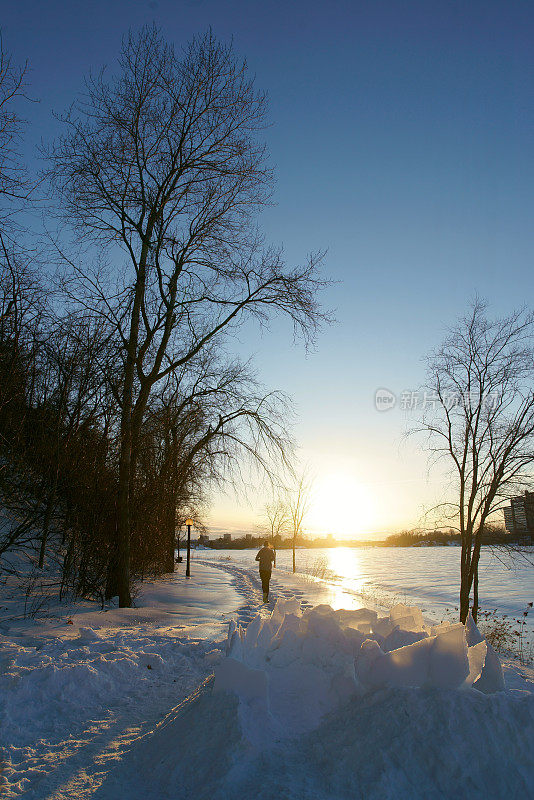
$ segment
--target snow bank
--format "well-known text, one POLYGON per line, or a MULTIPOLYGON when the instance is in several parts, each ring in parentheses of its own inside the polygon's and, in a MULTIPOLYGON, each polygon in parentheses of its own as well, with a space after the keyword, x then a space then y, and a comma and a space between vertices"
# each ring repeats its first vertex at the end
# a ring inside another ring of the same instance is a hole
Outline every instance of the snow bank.
POLYGON ((393 607, 387 617, 378 618, 377 612, 365 608, 354 610, 333 610, 329 605, 320 605, 302 612, 297 599, 277 601, 270 618, 263 618, 259 613, 245 629, 230 624, 226 648, 226 658, 215 671, 214 692, 233 692, 240 699, 240 716, 244 735, 256 744, 273 737, 286 738, 314 729, 326 714, 336 710, 352 696, 387 688, 477 689, 488 694, 505 689, 499 658, 480 634, 471 617, 466 628, 461 624, 426 627, 420 609, 400 604, 393 607))
POLYGON ((243 738, 239 720, 239 699, 234 692, 218 691, 211 694, 207 681, 197 693, 175 709, 152 733, 140 739, 129 760, 113 773, 95 796, 96 800, 114 800, 118 797, 129 797, 135 800, 175 800, 180 797, 201 800, 227 800, 238 797, 262 800, 436 800, 444 798, 484 798, 488 800, 530 797, 534 778, 534 766, 531 742, 534 731, 534 696, 517 690, 486 695, 476 691, 401 689, 386 689, 355 696, 323 721, 315 730, 292 739, 289 747, 287 740, 265 742, 260 750, 243 738))
POLYGON ((196 695, 179 706, 150 734, 141 739, 131 756, 137 769, 121 768, 103 786, 97 800, 128 796, 151 800, 193 796, 197 800, 227 800, 234 797, 298 800, 428 800, 453 797, 528 797, 534 783, 534 758, 531 742, 534 732, 534 695, 527 691, 503 690, 500 665, 487 657, 490 650, 472 620, 463 625, 426 626, 417 608, 397 606, 384 618, 367 609, 335 611, 325 604, 303 612, 294 599, 278 601, 270 617, 256 616, 246 628, 230 623, 225 656, 216 668, 213 685, 207 680, 196 695), (484 691, 471 688, 478 684, 484 691))

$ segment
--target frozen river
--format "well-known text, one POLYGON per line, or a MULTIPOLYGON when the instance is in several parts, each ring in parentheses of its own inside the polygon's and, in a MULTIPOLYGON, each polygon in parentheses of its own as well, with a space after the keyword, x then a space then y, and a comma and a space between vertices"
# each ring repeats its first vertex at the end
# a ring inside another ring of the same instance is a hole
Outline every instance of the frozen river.
MULTIPOLYGON (((416 547, 404 548, 382 547, 363 547, 359 548, 337 547, 321 549, 298 549, 297 554, 297 570, 329 578, 349 592, 362 592, 398 602, 417 603, 425 613, 443 618, 447 610, 453 610, 458 603, 460 564, 460 547, 416 547)), ((483 610, 497 609, 501 613, 517 616, 525 610, 528 602, 534 601, 534 566, 520 560, 503 564, 489 549, 482 552, 479 572, 480 578, 479 601, 483 610)), ((228 558, 238 565, 254 565, 255 550, 202 550, 202 558, 228 558)), ((277 554, 277 568, 291 570, 291 550, 279 550, 277 554)), ((530 548, 530 558, 534 561, 534 548, 530 548)), ((528 617, 534 617, 533 611, 528 617)))

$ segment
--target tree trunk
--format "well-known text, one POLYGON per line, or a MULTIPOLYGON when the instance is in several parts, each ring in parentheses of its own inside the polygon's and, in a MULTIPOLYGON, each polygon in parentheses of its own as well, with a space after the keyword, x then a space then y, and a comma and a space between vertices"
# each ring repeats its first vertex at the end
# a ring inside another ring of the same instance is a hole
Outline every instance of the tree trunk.
POLYGON ((39 569, 43 569, 44 563, 44 558, 45 554, 48 535, 48 526, 44 527, 42 532, 40 548, 38 565, 39 569))
POLYGON ((296 542, 295 541, 295 537, 293 537, 293 546, 292 550, 293 564, 293 573, 297 572, 296 571, 296 563, 295 550, 295 546, 296 542))
POLYGON ((129 409, 123 408, 121 431, 121 447, 119 469, 119 474, 117 536, 117 590, 119 597, 119 607, 131 607, 130 580, 130 504, 129 500, 131 449, 130 403, 129 409))
POLYGON ((43 568, 50 523, 52 513, 55 505, 56 487, 55 485, 51 495, 49 498, 45 512, 43 523, 43 529, 41 539, 39 558, 38 564, 40 570, 43 568))
POLYGON ((131 607, 130 580, 130 489, 132 479, 132 423, 134 378, 139 332, 139 325, 141 306, 145 285, 145 268, 148 246, 144 242, 136 286, 130 328, 130 335, 127 348, 124 378, 123 400, 121 412, 121 432, 117 513, 117 584, 119 599, 119 607, 131 607))
POLYGON ((466 590, 462 585, 460 593, 460 621, 465 624, 467 617, 469 613, 469 589, 466 590))
POLYGON ((59 595, 59 600, 62 601, 65 588, 69 581, 74 553, 74 539, 71 539, 68 546, 67 551, 64 558, 62 570, 62 577, 59 595))
POLYGON ((478 590, 478 558, 474 569, 473 586, 473 603, 472 612, 473 620, 477 623, 478 607, 479 603, 478 590))
POLYGON ((465 624, 469 611, 469 596, 470 592, 469 577, 469 569, 467 565, 467 556, 466 549, 467 545, 463 542, 462 544, 461 559, 461 574, 460 597, 460 621, 465 624))

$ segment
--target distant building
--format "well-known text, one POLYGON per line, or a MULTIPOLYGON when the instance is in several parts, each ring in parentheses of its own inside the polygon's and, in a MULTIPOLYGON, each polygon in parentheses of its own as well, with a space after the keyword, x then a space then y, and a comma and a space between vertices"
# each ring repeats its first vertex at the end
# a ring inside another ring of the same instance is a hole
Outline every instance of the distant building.
POLYGON ((252 534, 248 533, 246 534, 245 535, 245 539, 248 541, 252 540, 252 534))
POLYGON ((524 495, 518 496, 511 499, 510 506, 503 509, 506 530, 513 534, 518 535, 523 534, 534 538, 534 492, 525 491, 524 495))
POLYGON ((224 534, 223 535, 223 540, 226 541, 231 541, 231 535, 230 533, 226 533, 224 534))
POLYGON ((199 537, 199 543, 203 545, 207 544, 209 541, 209 535, 205 534, 200 534, 199 537))

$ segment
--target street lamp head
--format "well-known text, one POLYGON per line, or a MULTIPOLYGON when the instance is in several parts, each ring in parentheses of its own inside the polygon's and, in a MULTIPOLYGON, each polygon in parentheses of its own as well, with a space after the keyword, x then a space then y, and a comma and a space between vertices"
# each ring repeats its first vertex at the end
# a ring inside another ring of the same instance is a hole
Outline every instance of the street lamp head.
POLYGON ((185 521, 185 525, 188 526, 192 526, 194 525, 194 521, 192 519, 188 519, 185 521))

